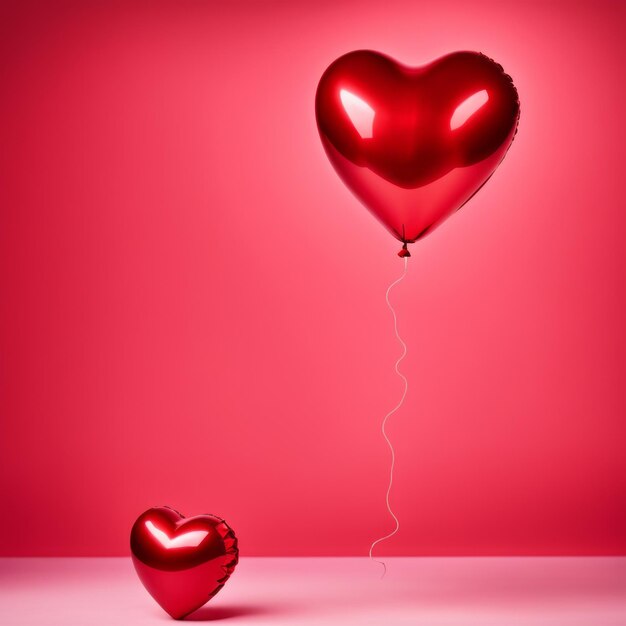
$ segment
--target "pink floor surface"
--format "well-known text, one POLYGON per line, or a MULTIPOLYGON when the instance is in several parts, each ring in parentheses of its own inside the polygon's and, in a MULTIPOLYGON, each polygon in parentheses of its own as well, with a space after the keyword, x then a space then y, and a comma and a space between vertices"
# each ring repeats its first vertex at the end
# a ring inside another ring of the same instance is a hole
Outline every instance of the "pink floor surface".
MULTIPOLYGON (((626 557, 538 558, 389 558, 387 576, 381 581, 379 566, 365 558, 243 558, 227 586, 207 605, 188 617, 186 621, 221 621, 227 624, 283 624, 358 625, 497 626, 626 626, 626 557)), ((0 558, 0 625, 5 626, 115 626, 139 626, 172 622, 144 591, 128 558, 0 558)))

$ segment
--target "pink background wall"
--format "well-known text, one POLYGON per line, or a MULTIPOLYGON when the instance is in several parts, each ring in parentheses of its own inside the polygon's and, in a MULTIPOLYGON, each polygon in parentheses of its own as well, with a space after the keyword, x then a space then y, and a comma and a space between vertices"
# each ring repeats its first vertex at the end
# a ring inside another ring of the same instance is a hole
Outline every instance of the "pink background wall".
POLYGON ((389 430, 397 445, 398 462, 393 501, 403 526, 382 552, 397 554, 626 554, 626 367, 626 218, 623 195, 624 46, 619 42, 623 2, 322 1, 309 2, 218 3, 200 2, 3 3, 0 19, 0 343, 0 495, 0 554, 125 555, 130 524, 145 507, 166 502, 188 514, 208 511, 222 515, 235 527, 244 554, 365 554, 371 540, 392 528, 383 503, 389 459, 378 425, 402 391, 392 367, 398 352, 383 292, 401 270, 397 244, 345 189, 325 158, 312 115, 316 81, 332 59, 353 48, 372 47, 414 66, 455 49, 478 49, 500 61, 516 82, 522 102, 520 132, 501 168, 471 204, 413 249, 408 278, 394 295, 409 353, 403 368, 411 384, 405 408, 393 417, 389 430))

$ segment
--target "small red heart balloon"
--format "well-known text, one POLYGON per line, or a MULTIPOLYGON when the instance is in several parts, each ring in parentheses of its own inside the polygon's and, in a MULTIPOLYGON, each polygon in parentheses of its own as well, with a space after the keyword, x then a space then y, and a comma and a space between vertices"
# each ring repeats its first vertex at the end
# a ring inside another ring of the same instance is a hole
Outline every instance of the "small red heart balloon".
POLYGON ((406 244, 417 241, 466 203, 491 176, 505 155, 516 133, 519 115, 518 95, 511 79, 498 64, 482 54, 474 52, 454 52, 420 68, 405 67, 387 56, 371 51, 362 50, 346 54, 331 64, 321 78, 316 95, 316 116, 319 132, 328 157, 343 181, 396 238, 405 243, 400 256, 409 256, 406 244))
POLYGON ((180 619, 202 606, 221 589, 233 571, 238 561, 237 540, 232 530, 224 520, 213 515, 202 515, 186 518, 170 507, 154 507, 143 513, 136 521, 132 528, 130 541, 133 562, 140 579, 147 590, 162 608, 175 619, 180 619))

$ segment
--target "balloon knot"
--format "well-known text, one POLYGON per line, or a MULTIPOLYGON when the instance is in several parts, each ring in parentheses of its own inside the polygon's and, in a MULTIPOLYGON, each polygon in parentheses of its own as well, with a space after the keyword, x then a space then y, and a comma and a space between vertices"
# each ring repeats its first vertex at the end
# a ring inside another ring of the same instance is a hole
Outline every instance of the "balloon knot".
POLYGON ((408 249, 408 247, 407 242, 404 242, 403 245, 402 249, 398 252, 398 256, 402 258, 411 257, 411 255, 408 249))

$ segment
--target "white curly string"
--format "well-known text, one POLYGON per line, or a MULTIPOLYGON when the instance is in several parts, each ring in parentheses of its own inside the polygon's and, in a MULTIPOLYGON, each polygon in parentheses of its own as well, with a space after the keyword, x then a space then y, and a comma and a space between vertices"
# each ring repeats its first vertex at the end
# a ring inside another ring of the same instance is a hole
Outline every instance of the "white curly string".
POLYGON ((407 353, 407 346, 398 333, 396 312, 390 302, 389 295, 393 287, 402 281, 407 274, 408 264, 408 258, 404 256, 404 270, 401 276, 388 286, 385 297, 387 305, 393 315, 395 336, 402 347, 402 353, 395 363, 395 372, 402 380, 404 384, 404 389, 400 400, 396 406, 385 416, 382 422, 381 429, 384 438, 391 452, 391 460, 389 480, 386 496, 386 503, 387 509, 394 521, 395 525, 394 529, 388 534, 376 540, 371 544, 369 552, 369 558, 383 566, 383 571, 381 579, 385 576, 387 570, 386 563, 373 557, 373 550, 376 545, 392 537, 398 532, 400 525, 399 520, 391 508, 389 500, 391 491, 393 484, 395 461, 395 453, 394 448, 386 432, 387 421, 394 413, 400 409, 404 402, 408 389, 408 379, 399 371, 399 365, 405 357, 407 353))

